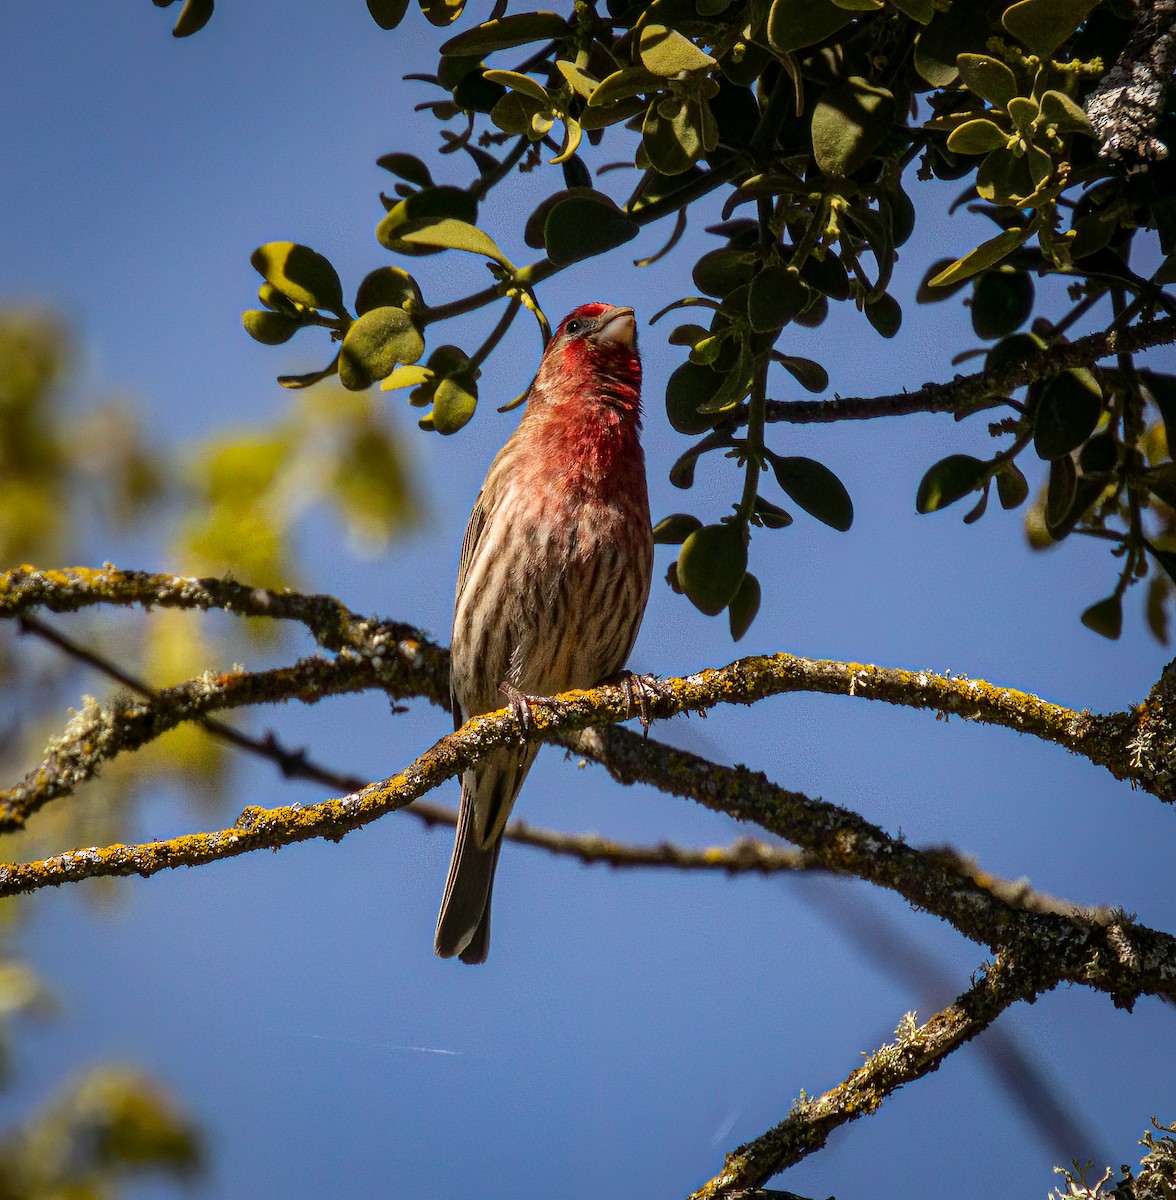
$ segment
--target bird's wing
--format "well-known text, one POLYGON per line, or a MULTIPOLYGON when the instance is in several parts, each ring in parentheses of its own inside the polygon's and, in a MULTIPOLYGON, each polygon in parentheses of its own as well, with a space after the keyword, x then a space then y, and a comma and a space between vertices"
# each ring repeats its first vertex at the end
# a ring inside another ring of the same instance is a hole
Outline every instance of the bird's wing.
MULTIPOLYGON (((458 570, 456 589, 456 605, 460 604, 470 564, 474 557, 478 541, 486 524, 486 510, 483 502, 484 492, 480 492, 471 513, 464 536, 458 570)), ((451 683, 450 696, 455 730, 461 727, 465 719, 457 698, 455 691, 451 683)))

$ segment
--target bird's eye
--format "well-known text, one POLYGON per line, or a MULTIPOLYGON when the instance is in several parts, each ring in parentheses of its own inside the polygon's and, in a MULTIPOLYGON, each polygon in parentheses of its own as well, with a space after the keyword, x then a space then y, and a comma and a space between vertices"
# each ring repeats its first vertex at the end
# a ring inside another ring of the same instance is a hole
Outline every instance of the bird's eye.
POLYGON ((572 319, 566 326, 566 333, 573 336, 582 332, 584 328, 584 323, 578 319, 572 319))

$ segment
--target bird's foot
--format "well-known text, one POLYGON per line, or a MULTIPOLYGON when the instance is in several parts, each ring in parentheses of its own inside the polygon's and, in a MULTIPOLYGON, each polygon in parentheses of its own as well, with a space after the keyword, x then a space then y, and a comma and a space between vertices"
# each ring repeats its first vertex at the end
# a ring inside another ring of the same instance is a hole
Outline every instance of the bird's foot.
POLYGON ((532 707, 537 706, 551 706, 554 702, 552 697, 531 695, 525 693, 508 681, 503 681, 499 686, 499 691, 507 697, 511 712, 524 735, 528 735, 533 731, 532 707))
POLYGON ((646 738, 653 719, 650 710, 651 702, 660 698, 667 699, 673 696, 673 691, 656 676, 652 674, 638 674, 625 669, 604 682, 620 684, 625 696, 629 718, 638 714, 646 738))

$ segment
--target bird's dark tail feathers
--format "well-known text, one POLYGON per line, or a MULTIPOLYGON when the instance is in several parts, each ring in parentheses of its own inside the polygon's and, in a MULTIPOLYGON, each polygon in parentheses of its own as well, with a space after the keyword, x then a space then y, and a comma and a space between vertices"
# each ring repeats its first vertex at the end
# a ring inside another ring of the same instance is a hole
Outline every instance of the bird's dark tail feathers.
POLYGON ((460 957, 461 961, 472 964, 484 962, 488 952, 490 925, 490 903, 495 870, 501 845, 501 838, 485 849, 478 845, 471 805, 462 803, 457 835, 435 936, 435 952, 443 958, 460 957))

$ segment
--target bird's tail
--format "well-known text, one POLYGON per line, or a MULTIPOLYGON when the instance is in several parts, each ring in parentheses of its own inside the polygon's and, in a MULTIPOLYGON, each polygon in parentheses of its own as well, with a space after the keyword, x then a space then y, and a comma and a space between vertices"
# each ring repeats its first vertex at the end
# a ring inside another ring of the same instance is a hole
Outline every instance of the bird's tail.
POLYGON ((483 963, 488 955, 492 888, 501 845, 501 829, 533 760, 537 746, 525 751, 498 751, 473 770, 464 774, 456 839, 435 936, 435 952, 442 957, 458 957, 467 964, 483 963), (492 841, 484 846, 478 843, 476 814, 478 810, 492 815, 486 826, 492 830, 498 826, 492 841))

